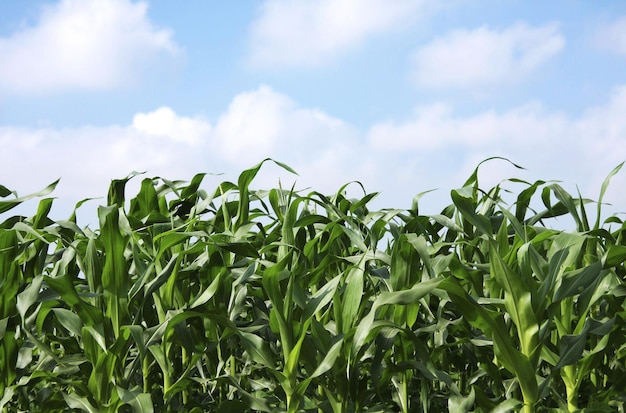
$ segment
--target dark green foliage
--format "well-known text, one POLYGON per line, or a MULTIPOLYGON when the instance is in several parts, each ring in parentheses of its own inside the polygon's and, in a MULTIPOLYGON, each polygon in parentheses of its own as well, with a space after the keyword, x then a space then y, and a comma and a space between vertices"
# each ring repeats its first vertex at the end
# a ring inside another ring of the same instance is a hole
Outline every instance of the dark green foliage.
MULTIPOLYGON (((3 411, 172 412, 232 412, 265 411, 357 412, 623 411, 626 400, 626 239, 626 224, 617 216, 601 221, 601 202, 613 172, 602 186, 594 223, 588 221, 585 205, 592 202, 569 194, 556 184, 507 181, 525 186, 511 206, 500 199, 504 183, 488 190, 479 187, 476 170, 462 188, 451 191, 452 204, 433 216, 418 215, 417 201, 411 210, 369 210, 368 204, 377 195, 364 192, 361 199, 347 199, 344 186, 333 196, 282 189, 254 190, 250 185, 264 162, 242 173, 237 183, 223 182, 212 193, 201 189, 205 174, 197 174, 189 183, 156 178, 142 180, 139 194, 127 199, 125 185, 138 174, 111 183, 107 205, 98 209, 99 229, 79 228, 74 213, 67 222, 50 220, 51 198, 41 200, 35 217, 6 216, 0 226, 0 407, 3 411), (544 226, 552 217, 572 216, 575 231, 554 230, 544 226)), ((0 213, 53 190, 56 182, 42 192, 21 198, 0 185, 0 213)))

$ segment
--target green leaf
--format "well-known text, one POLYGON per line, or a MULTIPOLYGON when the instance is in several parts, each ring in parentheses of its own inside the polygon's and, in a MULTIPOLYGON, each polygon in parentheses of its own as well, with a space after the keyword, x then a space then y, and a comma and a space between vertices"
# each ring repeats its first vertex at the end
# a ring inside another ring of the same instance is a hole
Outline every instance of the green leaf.
POLYGON ((488 217, 476 213, 475 208, 476 206, 473 200, 473 187, 465 187, 461 189, 451 191, 451 196, 454 204, 459 210, 465 220, 466 220, 481 232, 486 235, 491 235, 493 234, 491 223, 488 217))
MULTIPOLYGON (((285 367, 283 373, 287 379, 291 382, 292 386, 295 381, 298 370, 297 371, 300 358, 300 354, 303 342, 306 337, 306 333, 311 320, 309 320, 302 329, 302 333, 294 346, 289 353, 285 367)), ((288 393, 288 388, 284 390, 288 393)))
POLYGON ((239 227, 248 221, 249 217, 249 185, 257 174, 263 164, 268 161, 271 161, 286 170, 297 175, 295 171, 288 166, 280 162, 273 160, 270 158, 266 158, 255 166, 241 173, 238 180, 239 198, 239 204, 236 223, 236 226, 239 227))
POLYGON ((213 280, 209 286, 198 296, 193 300, 189 307, 191 309, 204 305, 207 302, 214 296, 221 284, 221 277, 219 273, 213 280))
POLYGON ((415 303, 438 287, 442 280, 438 278, 419 283, 410 289, 396 292, 384 292, 375 300, 369 313, 359 321, 354 335, 353 344, 353 350, 356 354, 367 341, 368 337, 371 337, 372 333, 384 327, 398 327, 394 324, 389 322, 375 322, 376 311, 381 307, 385 305, 406 305, 415 303))
POLYGON ((345 334, 350 330, 357 320, 357 315, 361 307, 361 303, 363 295, 364 281, 364 270, 362 264, 358 267, 351 268, 346 279, 346 288, 343 296, 341 312, 341 323, 342 329, 341 333, 345 334))
POLYGON ((619 172, 623 166, 625 162, 622 162, 611 171, 605 179, 602 184, 599 196, 597 203, 597 212, 596 221, 594 225, 594 229, 598 229, 600 226, 602 203, 605 194, 608 187, 610 183, 611 178, 619 172))
POLYGON ((141 390, 137 388, 136 389, 128 390, 119 386, 115 386, 121 401, 126 404, 130 405, 132 408, 134 413, 150 413, 154 411, 153 407, 153 403, 150 394, 141 392, 141 390))
POLYGON ((260 337, 254 334, 243 331, 239 331, 239 335, 246 351, 250 356, 253 361, 271 369, 275 368, 275 362, 273 359, 265 341, 260 337))
POLYGON ((586 267, 568 272, 563 275, 561 284, 554 294, 553 302, 559 302, 565 298, 580 294, 595 282, 600 275, 602 270, 602 263, 598 261, 586 267))
POLYGON ((128 243, 129 237, 122 234, 119 226, 120 213, 120 209, 113 209, 109 211, 101 209, 100 214, 106 213, 100 237, 104 245, 105 258, 104 265, 102 272, 102 284, 104 297, 106 304, 106 314, 111 320, 113 327, 114 336, 118 338, 122 324, 130 319, 128 308, 129 274, 128 273, 129 264, 124 254, 128 243))
POLYGON ((302 320, 307 321, 322 308, 328 304, 331 300, 336 291, 338 285, 341 279, 340 274, 328 282, 313 295, 310 300, 306 305, 303 312, 302 320))
POLYGON ((31 282, 21 293, 17 295, 17 301, 16 306, 22 319, 22 325, 24 325, 26 318, 26 314, 30 307, 37 301, 43 280, 43 276, 36 276, 31 282))
POLYGON ((332 345, 325 355, 324 358, 316 368, 314 372, 311 374, 310 378, 315 378, 320 376, 325 373, 332 368, 335 362, 341 353, 342 347, 344 342, 344 338, 342 337, 332 345))
POLYGON ((469 395, 465 396, 453 396, 448 399, 448 410, 451 412, 467 413, 473 410, 475 398, 475 392, 473 388, 472 388, 469 395))
POLYGON ((87 326, 93 326, 101 322, 103 318, 102 312, 97 308, 86 302, 79 296, 73 283, 67 274, 54 278, 46 276, 44 277, 45 283, 57 292, 60 296, 62 300, 75 310, 80 317, 83 323, 87 326))
MULTIPOLYGON (((58 179, 52 183, 42 190, 28 195, 23 197, 17 197, 14 199, 4 200, 0 200, 0 213, 3 213, 11 209, 32 198, 45 196, 52 192, 56 187, 60 179, 58 179)), ((11 192, 6 189, 6 187, 2 186, 2 197, 7 197, 11 192)))
POLYGON ((626 261, 626 246, 622 245, 610 244, 605 254, 602 259, 603 264, 603 268, 609 268, 617 266, 621 264, 626 261))
POLYGON ((92 371, 88 381, 88 388, 92 393, 94 398, 99 405, 109 404, 112 400, 111 395, 113 387, 112 379, 114 376, 115 365, 118 361, 118 356, 113 352, 102 352, 99 356, 96 364, 92 371))
POLYGON ((139 172, 133 171, 126 177, 122 179, 116 179, 112 180, 109 189, 107 199, 107 206, 113 206, 119 208, 124 207, 125 195, 125 187, 128 181, 134 177, 138 175, 143 174, 143 172, 139 172))
POLYGON ((522 407, 523 403, 516 399, 512 398, 499 403, 490 413, 502 413, 517 412, 522 407))
POLYGON ((615 319, 608 319, 602 322, 588 318, 581 332, 575 335, 564 335, 559 342, 559 360, 554 369, 558 369, 564 366, 576 364, 581 361, 583 352, 587 345, 587 340, 588 334, 600 335, 603 336, 609 333, 615 323, 615 319))
POLYGON ((0 408, 4 409, 6 405, 10 402, 13 397, 15 393, 15 388, 13 387, 8 387, 4 389, 4 393, 2 398, 0 400, 0 408))
POLYGON ((62 326, 70 332, 76 336, 80 337, 82 335, 82 331, 83 323, 79 315, 69 310, 62 308, 53 308, 52 310, 55 316, 62 326))
POLYGON ((443 277, 437 277, 424 282, 419 283, 407 290, 387 292, 382 292, 375 301, 373 307, 378 308, 384 305, 408 305, 417 303, 422 298, 439 286, 439 284, 443 279, 443 277))
POLYGON ((12 194, 14 193, 3 185, 0 185, 0 197, 6 197, 12 194))
POLYGON ((82 397, 74 393, 69 393, 63 392, 62 395, 69 408, 81 410, 81 411, 91 413, 98 413, 99 409, 95 408, 89 401, 86 397, 82 397))
POLYGON ((518 330, 518 336, 520 340, 522 353, 532 360, 535 360, 540 350, 540 343, 538 335, 539 331, 539 326, 532 303, 532 290, 529 288, 533 280, 522 280, 522 274, 517 274, 512 271, 509 266, 505 263, 496 249, 495 243, 490 243, 490 273, 505 290, 505 305, 510 315, 518 330))

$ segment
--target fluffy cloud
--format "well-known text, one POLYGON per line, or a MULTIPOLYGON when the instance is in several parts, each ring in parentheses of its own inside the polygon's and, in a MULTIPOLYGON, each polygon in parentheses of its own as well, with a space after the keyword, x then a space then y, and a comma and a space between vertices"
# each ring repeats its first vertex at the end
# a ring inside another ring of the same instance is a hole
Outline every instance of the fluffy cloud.
POLYGON ((266 0, 260 8, 260 17, 251 25, 250 36, 251 51, 250 60, 251 64, 258 67, 309 66, 323 65, 343 52, 360 44, 367 36, 391 29, 411 20, 431 0, 316 0, 296 2, 287 0, 266 0))
POLYGON ((296 169, 300 176, 296 177, 278 168, 272 168, 273 172, 267 171, 257 180, 261 186, 275 186, 279 179, 287 186, 297 183, 300 188, 313 186, 317 190, 332 191, 345 181, 357 179, 362 166, 359 162, 361 151, 365 149, 359 143, 357 131, 342 120, 332 117, 318 109, 301 107, 287 96, 277 92, 267 86, 260 86, 258 89, 236 95, 225 112, 217 121, 212 136, 212 147, 216 149, 216 156, 228 163, 228 169, 242 170, 268 157, 284 162, 296 169))
MULTIPOLYGON (((105 196, 111 179, 124 177, 133 171, 147 171, 147 176, 162 176, 172 179, 190 179, 192 174, 207 169, 208 145, 210 125, 202 119, 178 116, 170 108, 163 108, 151 113, 137 115, 132 124, 126 126, 86 127, 59 129, 37 129, 0 126, 0 145, 5 155, 0 167, 1 184, 18 191, 22 195, 42 188, 57 178, 62 179, 53 195, 59 198, 59 209, 65 212, 60 216, 66 219, 74 204, 83 198, 105 196), (154 122, 148 129, 141 119, 150 119, 154 122)), ((137 186, 141 178, 132 181, 130 187, 137 186)))
POLYGON ((599 47, 619 54, 626 55, 626 16, 617 20, 602 27, 596 34, 596 42, 599 47))
POLYGON ((213 138, 221 154, 231 163, 240 167, 249 166, 261 157, 287 157, 299 163, 310 158, 312 154, 319 154, 336 149, 341 144, 351 140, 355 137, 351 127, 342 121, 332 117, 317 109, 301 108, 287 96, 276 92, 267 86, 261 86, 256 90, 239 94, 235 97, 227 110, 218 120, 213 138))
POLYGON ((355 154, 356 132, 351 126, 316 109, 302 108, 286 96, 262 85, 258 89, 236 95, 214 126, 201 117, 188 117, 177 114, 170 108, 163 107, 151 112, 136 114, 127 126, 89 127, 65 129, 37 129, 10 127, 0 127, 0 147, 11 155, 0 166, 0 175, 5 177, 3 185, 23 193, 41 188, 60 176, 62 180, 55 194, 63 200, 65 211, 81 198, 105 195, 110 179, 123 177, 134 171, 147 171, 147 176, 161 176, 171 179, 189 179, 198 172, 225 173, 221 179, 236 180, 238 173, 268 157, 287 163, 299 172, 301 176, 296 176, 268 164, 256 182, 260 186, 275 186, 280 179, 286 187, 296 182, 299 188, 314 186, 318 190, 335 191, 339 185, 349 180, 358 178, 362 166, 355 154), (28 176, 12 173, 19 170, 29 170, 28 176))
POLYGON ((199 117, 192 118, 179 116, 170 108, 166 107, 162 107, 151 113, 140 113, 135 115, 133 119, 132 125, 137 131, 144 132, 150 135, 165 137, 174 141, 197 145, 201 143, 204 138, 209 135, 212 126, 206 121, 199 117))
POLYGON ((424 87, 462 87, 460 88, 497 84, 519 80, 527 76, 561 51, 565 44, 565 39, 559 32, 558 26, 554 24, 538 27, 530 27, 520 23, 501 31, 492 30, 485 26, 474 30, 457 30, 437 39, 417 50, 412 56, 413 76, 416 83, 424 87))
POLYGON ((129 0, 62 0, 59 4, 43 7, 36 25, 24 28, 0 40, 0 94, 42 94, 68 90, 97 90, 118 87, 135 81, 148 64, 163 55, 175 55, 181 52, 173 40, 171 31, 155 27, 146 16, 148 6, 145 2, 134 3, 129 0))
MULTIPOLYGON (((578 184, 583 195, 596 199, 602 180, 621 160, 626 152, 626 87, 618 88, 606 104, 588 109, 576 118, 548 110, 537 104, 530 104, 504 112, 484 111, 462 116, 449 107, 438 105, 416 109, 411 119, 404 122, 380 122, 364 132, 317 109, 302 107, 288 97, 266 86, 236 95, 214 125, 201 118, 180 116, 167 107, 136 115, 127 126, 89 127, 66 129, 35 129, 0 127, 0 146, 6 154, 0 166, 1 184, 23 193, 39 189, 58 177, 63 177, 57 194, 67 210, 83 197, 104 196, 110 179, 125 176, 133 170, 147 171, 147 176, 163 176, 170 179, 189 179, 198 172, 224 173, 223 177, 208 178, 206 185, 211 189, 222 179, 236 180, 238 173, 268 157, 287 163, 300 174, 296 177, 268 164, 255 181, 255 187, 275 187, 280 179, 284 187, 311 188, 326 193, 334 192, 347 181, 360 180, 369 191, 383 191, 375 206, 409 208, 414 194, 436 188, 441 190, 426 195, 421 202, 423 213, 435 213, 449 201, 449 190, 460 186, 480 161, 491 156, 504 156, 529 169, 521 172, 505 162, 493 161, 481 167, 481 181, 486 187, 513 176, 531 181, 537 179, 560 179, 568 191, 575 193, 578 184)), ((626 194, 614 189, 626 186, 626 180, 623 173, 616 177, 608 193, 607 201, 626 206, 626 194)))

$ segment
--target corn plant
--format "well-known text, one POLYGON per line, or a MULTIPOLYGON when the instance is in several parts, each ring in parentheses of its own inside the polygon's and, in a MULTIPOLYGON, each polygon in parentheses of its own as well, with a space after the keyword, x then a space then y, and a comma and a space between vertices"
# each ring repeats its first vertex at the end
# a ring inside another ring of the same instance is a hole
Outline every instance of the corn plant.
POLYGON ((37 193, 22 197, 0 185, 0 385, 0 408, 4 411, 175 412, 351 412, 624 411, 626 392, 625 286, 626 225, 618 216, 602 217, 602 201, 615 168, 603 184, 597 202, 570 194, 554 182, 508 179, 489 189, 480 188, 477 168, 461 188, 451 190, 451 203, 437 215, 420 215, 418 195, 411 209, 369 209, 375 196, 358 183, 346 184, 333 194, 282 188, 256 189, 252 182, 267 160, 241 173, 237 182, 219 182, 212 191, 204 189, 211 175, 197 174, 189 182, 133 174, 111 182, 105 204, 98 207, 96 229, 79 226, 75 210, 66 221, 49 219, 56 182, 37 193), (7 215, 14 207, 40 197, 34 216, 7 215), (566 216, 576 225, 573 230, 553 229, 549 225, 566 216), (138 194, 129 197, 126 186, 130 180, 142 180, 138 194), (358 198, 347 197, 348 186, 362 193, 358 198), (508 186, 524 186, 515 194, 508 186))

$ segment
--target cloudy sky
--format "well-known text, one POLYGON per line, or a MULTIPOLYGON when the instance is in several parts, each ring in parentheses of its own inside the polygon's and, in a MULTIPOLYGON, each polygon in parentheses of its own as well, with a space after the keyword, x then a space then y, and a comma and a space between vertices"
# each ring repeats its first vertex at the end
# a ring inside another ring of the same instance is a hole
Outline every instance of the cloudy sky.
MULTIPOLYGON (((206 179, 205 187, 212 190, 221 180, 235 180, 239 172, 268 157, 287 163, 300 173, 296 178, 271 165, 261 171, 256 187, 290 186, 333 192, 348 181, 359 180, 369 192, 381 191, 376 207, 409 208, 414 194, 437 188, 423 199, 424 213, 435 213, 448 203, 450 189, 459 187, 481 159, 501 155, 526 168, 523 172, 500 160, 488 163, 479 176, 486 187, 507 178, 558 180, 568 189, 596 199, 603 177, 626 158, 626 2, 620 0, 597 2, 582 0, 448 0, 252 0, 209 2, 202 0, 174 2, 167 0, 9 0, 0 2, 0 183, 22 195, 42 188, 58 178, 56 213, 66 218, 74 203, 83 198, 105 196, 110 180, 135 171, 147 171, 147 175, 188 180, 198 172, 223 173, 206 179)), ((626 211, 626 170, 615 178, 606 199, 626 211)))

